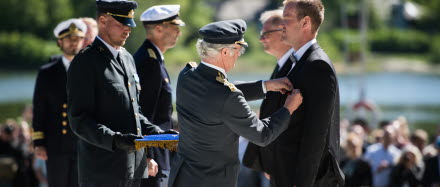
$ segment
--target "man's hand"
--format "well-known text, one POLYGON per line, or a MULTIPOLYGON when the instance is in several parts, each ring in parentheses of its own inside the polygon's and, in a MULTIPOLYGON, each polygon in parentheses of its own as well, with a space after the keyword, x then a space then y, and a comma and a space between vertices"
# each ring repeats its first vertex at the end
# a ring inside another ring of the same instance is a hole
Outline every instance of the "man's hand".
POLYGON ((292 90, 293 88, 292 84, 291 83, 288 78, 278 78, 280 79, 275 79, 264 81, 265 87, 266 87, 266 91, 276 91, 280 92, 284 94, 287 92, 292 90))
POLYGON ((139 135, 131 134, 122 134, 118 132, 113 136, 113 143, 115 147, 123 150, 129 153, 135 152, 136 151, 134 141, 136 139, 142 139, 143 137, 139 135))
POLYGON ((147 158, 148 166, 148 172, 149 176, 155 177, 158 172, 158 165, 153 159, 149 158, 147 158))
POLYGON ((270 175, 268 173, 264 172, 264 175, 266 179, 270 180, 270 175))
POLYGON ((301 104, 303 99, 303 98, 301 94, 299 89, 295 89, 291 92, 293 93, 290 93, 285 102, 284 107, 288 109, 291 115, 301 104))
POLYGON ((47 160, 47 154, 46 150, 44 146, 36 146, 35 149, 35 153, 36 157, 41 159, 43 160, 47 160))

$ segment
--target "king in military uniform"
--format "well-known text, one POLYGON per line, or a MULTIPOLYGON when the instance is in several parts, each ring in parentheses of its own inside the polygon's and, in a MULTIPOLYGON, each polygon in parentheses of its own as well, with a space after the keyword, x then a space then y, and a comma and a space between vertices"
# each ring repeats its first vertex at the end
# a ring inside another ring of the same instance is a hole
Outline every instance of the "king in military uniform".
POLYGON ((202 61, 199 66, 195 63, 189 63, 180 73, 177 85, 177 106, 180 134, 177 154, 172 163, 169 185, 171 187, 184 187, 201 186, 213 187, 236 186, 239 166, 238 151, 238 137, 242 136, 252 142, 262 146, 269 144, 288 127, 290 116, 302 102, 302 97, 298 90, 294 90, 287 98, 285 105, 274 113, 268 118, 259 120, 257 116, 250 108, 246 101, 264 98, 266 91, 280 91, 284 93, 292 89, 291 83, 285 78, 263 81, 250 82, 235 85, 229 82, 226 73, 233 68, 238 57, 243 54, 247 43, 242 39, 246 28, 246 23, 242 20, 229 20, 211 23, 200 29, 199 34, 204 38, 197 41, 197 49, 202 61))
POLYGON ((159 127, 149 122, 141 113, 138 103, 138 96, 140 89, 139 80, 133 58, 123 47, 132 27, 136 27, 133 18, 137 3, 133 1, 97 0, 97 16, 99 33, 93 43, 84 49, 74 58, 68 73, 67 89, 68 101, 68 111, 71 128, 79 138, 78 145, 78 165, 80 186, 91 187, 103 186, 108 187, 139 187, 141 178, 147 178, 147 161, 145 149, 135 150, 134 140, 140 138, 144 135, 165 133, 159 127))
MULTIPOLYGON (((172 114, 173 110, 172 101, 172 90, 170 78, 166 69, 163 54, 169 49, 175 46, 178 38, 181 34, 180 27, 186 25, 179 17, 180 5, 160 5, 151 7, 142 13, 140 17, 146 32, 146 38, 144 42, 133 56, 135 60, 138 74, 139 74, 141 89, 139 101, 143 114, 153 123, 159 125, 162 129, 167 130, 172 128, 172 114)), ((167 186, 167 182, 169 177, 170 168, 169 159, 170 155, 168 150, 157 148, 149 148, 147 156, 150 160, 152 167, 149 167, 149 171, 150 177, 142 182, 142 186, 154 187, 167 186)))
POLYGON ((76 160, 76 145, 77 139, 71 130, 68 125, 67 112, 66 73, 72 60, 82 47, 87 27, 83 21, 79 19, 69 19, 58 24, 54 30, 54 34, 57 39, 57 43, 64 54, 51 57, 49 63, 41 67, 37 77, 33 101, 33 111, 34 115, 33 122, 33 141, 35 148, 35 152, 37 157, 46 161, 48 181, 49 186, 78 186, 77 167, 76 160))

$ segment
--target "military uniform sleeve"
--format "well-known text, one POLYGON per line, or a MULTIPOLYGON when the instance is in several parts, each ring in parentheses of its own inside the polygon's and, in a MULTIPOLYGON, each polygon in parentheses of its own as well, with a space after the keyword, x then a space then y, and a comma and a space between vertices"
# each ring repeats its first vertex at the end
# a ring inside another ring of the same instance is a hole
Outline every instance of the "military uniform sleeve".
POLYGON ((68 107, 68 115, 71 127, 74 133, 80 138, 89 143, 101 148, 111 151, 113 150, 113 135, 116 133, 103 124, 99 124, 94 117, 96 108, 95 104, 96 80, 94 69, 89 62, 94 59, 87 59, 86 55, 78 54, 73 60, 69 68, 67 83, 68 107))
POLYGON ((251 101, 255 100, 262 99, 265 97, 265 94, 263 90, 262 82, 261 80, 259 81, 245 82, 237 81, 235 85, 239 90, 241 90, 246 100, 251 101))
POLYGON ((304 134, 302 137, 300 148, 298 155, 302 155, 300 161, 295 169, 296 175, 298 179, 297 187, 304 187, 313 186, 322 155, 325 147, 328 130, 331 123, 331 116, 334 105, 336 94, 336 78, 330 66, 324 61, 314 61, 309 63, 309 66, 304 67, 305 80, 306 82, 301 90, 304 99, 303 103, 305 110, 305 120, 303 124, 304 134))
POLYGON ((284 107, 282 107, 268 118, 261 120, 259 120, 257 116, 250 108, 240 91, 233 92, 226 98, 222 112, 223 118, 224 123, 233 131, 237 134, 247 139, 251 142, 261 146, 265 146, 269 144, 280 134, 287 129, 290 118, 290 112, 284 107))
POLYGON ((162 131, 162 129, 156 125, 152 124, 146 117, 141 114, 140 116, 139 114, 140 124, 141 122, 142 131, 143 135, 157 134, 162 131))
POLYGON ((33 120, 32 124, 33 132, 32 138, 35 146, 45 146, 46 143, 44 138, 45 134, 45 123, 47 123, 48 109, 47 110, 48 104, 47 97, 44 86, 45 86, 45 82, 46 78, 43 71, 41 70, 40 70, 37 77, 34 93, 33 100, 33 120))

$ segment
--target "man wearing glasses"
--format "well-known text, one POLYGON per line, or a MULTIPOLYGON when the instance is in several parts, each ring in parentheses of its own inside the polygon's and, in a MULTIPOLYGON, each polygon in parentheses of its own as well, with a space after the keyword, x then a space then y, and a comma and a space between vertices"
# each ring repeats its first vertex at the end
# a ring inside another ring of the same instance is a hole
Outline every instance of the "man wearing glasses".
MULTIPOLYGON (((283 23, 282 10, 278 9, 264 12, 259 19, 263 25, 261 32, 260 39, 266 53, 267 53, 277 58, 277 64, 270 78, 271 79, 286 77, 288 73, 295 64, 294 58, 290 58, 294 51, 292 47, 284 42, 282 38, 282 28, 280 27, 283 23)), ((243 160, 244 165, 255 170, 264 171, 267 178, 270 179, 271 169, 273 160, 271 151, 272 143, 265 147, 261 147, 250 142, 246 150, 243 160)), ((278 109, 282 101, 282 94, 278 92, 268 92, 265 99, 264 99, 260 108, 260 120, 268 117, 278 109)))
POLYGON ((284 106, 280 108, 269 117, 260 121, 250 108, 247 101, 265 98, 265 91, 279 91, 284 93, 293 89, 290 83, 286 78, 252 82, 235 85, 229 82, 226 73, 232 70, 239 56, 242 55, 247 44, 242 38, 246 29, 246 24, 242 19, 213 22, 200 29, 199 34, 204 38, 197 41, 197 49, 202 61, 199 66, 191 61, 181 72, 179 76, 176 91, 176 107, 178 115, 180 133, 178 151, 171 165, 169 186, 185 187, 200 186, 206 187, 215 186, 236 186, 239 168, 238 149, 238 139, 241 135, 250 141, 262 146, 269 144, 286 129, 291 115, 302 102, 302 96, 295 90, 288 96, 284 106))

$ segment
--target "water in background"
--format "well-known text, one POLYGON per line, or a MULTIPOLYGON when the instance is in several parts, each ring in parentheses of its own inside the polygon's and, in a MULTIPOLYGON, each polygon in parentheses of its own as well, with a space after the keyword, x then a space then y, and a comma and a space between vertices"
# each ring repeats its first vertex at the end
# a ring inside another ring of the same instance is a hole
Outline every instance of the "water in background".
MULTIPOLYGON (((440 123, 440 75, 409 73, 372 73, 365 76, 364 84, 366 89, 366 97, 370 100, 383 107, 388 109, 382 111, 382 118, 391 119, 403 114, 408 118, 410 122, 427 121, 440 123)), ((24 101, 28 101, 32 99, 36 74, 13 74, 4 76, 0 76, 0 103, 24 101)), ((348 108, 359 99, 360 81, 360 77, 355 75, 338 75, 339 82, 341 102, 342 107, 348 108)), ((269 77, 269 74, 233 73, 228 76, 230 81, 240 80, 245 81, 265 79, 269 77)), ((256 101, 250 103, 252 107, 257 108, 262 101, 256 101)), ((175 89, 177 75, 172 75, 172 84, 175 89)))

